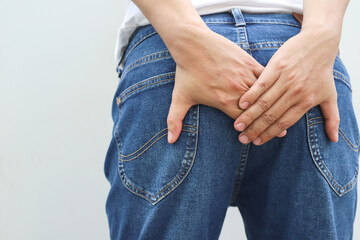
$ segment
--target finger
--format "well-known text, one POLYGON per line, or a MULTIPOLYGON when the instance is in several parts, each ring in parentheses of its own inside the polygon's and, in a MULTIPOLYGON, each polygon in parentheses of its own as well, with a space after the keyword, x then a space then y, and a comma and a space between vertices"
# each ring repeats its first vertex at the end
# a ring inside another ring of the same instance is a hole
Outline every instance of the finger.
POLYGON ((335 93, 330 99, 323 102, 320 105, 321 110, 325 120, 325 129, 328 136, 330 140, 336 143, 338 140, 338 131, 339 127, 340 119, 337 101, 337 94, 335 93))
POLYGON ((276 80, 278 79, 279 75, 279 71, 270 65, 268 65, 268 66, 264 68, 258 79, 244 95, 240 98, 239 103, 240 108, 245 109, 253 103, 260 97, 260 95, 267 91, 276 80))
MULTIPOLYGON (((258 80, 258 76, 256 76, 254 72, 250 72, 250 73, 247 78, 240 78, 238 79, 239 83, 242 83, 239 85, 243 86, 244 82, 246 84, 246 88, 245 92, 249 90, 251 86, 253 86, 254 83, 258 80)), ((239 109, 239 103, 240 97, 236 104, 239 109)), ((243 92, 244 89, 242 88, 243 89, 238 89, 241 90, 243 92)))
MULTIPOLYGON (((281 76, 276 83, 272 85, 270 89, 260 96, 255 103, 254 103, 247 109, 236 118, 234 125, 236 130, 242 131, 265 112, 286 92, 287 86, 282 81, 281 76)), ((290 98, 291 102, 286 102, 287 104, 294 103, 295 98, 290 98)), ((269 114, 267 117, 271 117, 269 114)), ((267 119, 270 120, 272 119, 267 119)))
POLYGON ((171 143, 175 143, 178 138, 181 132, 182 128, 182 122, 185 117, 186 114, 192 105, 190 104, 182 97, 174 92, 172 96, 172 100, 167 118, 168 136, 168 142, 171 143))
MULTIPOLYGON (((242 143, 247 143, 255 139, 261 134, 270 126, 276 122, 284 113, 298 102, 299 102, 293 95, 292 91, 287 91, 281 98, 277 100, 269 110, 265 112, 248 126, 244 131, 240 134, 239 139, 242 143)), ((286 129, 281 130, 283 131, 278 132, 272 137, 276 136, 286 129)), ((250 110, 250 108, 247 110, 246 111, 250 110)))
POLYGON ((234 107, 230 106, 225 108, 220 108, 220 107, 216 109, 222 110, 221 111, 223 112, 231 118, 235 120, 242 112, 244 110, 242 110, 238 108, 236 108, 236 106, 238 105, 234 104, 235 107, 234 107))
POLYGON ((310 108, 306 109, 301 105, 294 105, 287 111, 272 125, 259 135, 259 137, 253 141, 253 144, 258 145, 264 144, 265 143, 282 132, 288 129, 289 128, 299 120, 310 108))
POLYGON ((277 135, 277 137, 284 137, 287 133, 287 132, 285 129, 284 131, 277 135))
POLYGON ((277 137, 283 137, 287 134, 287 130, 282 131, 279 135, 278 133, 277 137))
POLYGON ((259 77, 265 68, 264 66, 259 63, 254 59, 255 63, 255 65, 253 71, 255 77, 258 78, 259 78, 259 77))
MULTIPOLYGON (((287 130, 285 130, 283 131, 277 135, 275 136, 280 137, 285 137, 287 133, 287 130)), ((254 142, 256 140, 255 138, 254 142)))

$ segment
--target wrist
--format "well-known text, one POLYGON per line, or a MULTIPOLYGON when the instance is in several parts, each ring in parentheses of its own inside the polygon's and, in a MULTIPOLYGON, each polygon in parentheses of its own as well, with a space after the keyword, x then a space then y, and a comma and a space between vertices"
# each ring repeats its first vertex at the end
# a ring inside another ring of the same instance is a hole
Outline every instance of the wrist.
POLYGON ((306 32, 321 36, 321 35, 325 35, 330 37, 335 38, 339 37, 341 34, 342 29, 342 25, 338 23, 339 24, 334 24, 334 25, 327 22, 315 21, 314 22, 310 24, 304 22, 301 28, 301 32, 306 32))
POLYGON ((194 55, 196 50, 198 50, 203 47, 203 40, 207 38, 212 31, 211 31, 203 21, 201 22, 188 21, 184 21, 172 28, 171 32, 168 32, 164 40, 164 41, 168 48, 172 56, 176 62, 181 64, 182 62, 186 61, 189 55, 194 55))
POLYGON ((332 28, 327 25, 322 25, 316 24, 316 25, 309 27, 305 27, 301 29, 300 33, 306 41, 308 39, 307 43, 314 46, 322 46, 319 44, 324 44, 324 47, 328 47, 330 48, 332 47, 337 49, 339 45, 341 36, 341 30, 332 28))
POLYGON ((338 51, 340 40, 340 34, 330 29, 326 28, 309 28, 305 29, 302 29, 299 34, 302 40, 300 40, 304 52, 308 56, 317 56, 322 58, 322 62, 326 63, 332 66, 334 60, 335 62, 336 55, 338 51))

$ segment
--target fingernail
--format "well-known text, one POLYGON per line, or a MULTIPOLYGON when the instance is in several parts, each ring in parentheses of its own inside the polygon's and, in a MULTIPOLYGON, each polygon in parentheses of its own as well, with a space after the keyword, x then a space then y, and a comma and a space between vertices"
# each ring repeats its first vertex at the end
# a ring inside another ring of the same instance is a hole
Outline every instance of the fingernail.
POLYGON ((172 138, 172 134, 169 130, 168 132, 168 142, 171 143, 172 138))
POLYGON ((338 130, 336 133, 336 139, 335 137, 337 143, 338 141, 338 130))
POLYGON ((245 109, 248 107, 249 103, 248 102, 244 102, 240 104, 240 108, 245 109))
POLYGON ((253 142, 253 144, 257 145, 261 143, 261 138, 260 137, 256 138, 253 142))
POLYGON ((243 131, 245 128, 245 124, 242 122, 241 122, 236 125, 236 129, 239 131, 243 131))
POLYGON ((241 143, 245 144, 249 142, 249 138, 245 135, 242 135, 242 137, 241 135, 239 139, 241 143))

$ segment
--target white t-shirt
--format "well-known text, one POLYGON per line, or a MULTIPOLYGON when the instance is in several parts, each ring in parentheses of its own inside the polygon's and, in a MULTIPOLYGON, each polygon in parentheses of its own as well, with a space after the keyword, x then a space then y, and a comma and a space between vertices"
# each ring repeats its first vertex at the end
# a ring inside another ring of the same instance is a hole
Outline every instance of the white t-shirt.
MULTIPOLYGON (((242 12, 255 13, 263 12, 264 13, 290 13, 293 11, 302 14, 303 12, 303 0, 191 0, 199 15, 209 14, 218 12, 227 11, 234 7, 240 8, 242 12)), ((124 53, 129 42, 129 38, 138 26, 146 25, 150 23, 137 6, 131 1, 127 0, 127 7, 123 21, 123 22, 118 31, 118 36, 115 48, 115 58, 118 64, 122 59, 124 53)), ((123 62, 122 60, 119 67, 123 70, 123 62)))

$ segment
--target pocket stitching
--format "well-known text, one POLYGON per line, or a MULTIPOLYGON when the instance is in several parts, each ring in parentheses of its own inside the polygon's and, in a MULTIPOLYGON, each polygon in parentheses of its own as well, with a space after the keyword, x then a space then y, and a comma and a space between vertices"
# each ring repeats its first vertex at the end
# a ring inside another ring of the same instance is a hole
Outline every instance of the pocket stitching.
POLYGON ((143 64, 157 60, 167 58, 172 58, 171 53, 168 51, 170 50, 165 50, 163 51, 152 53, 134 61, 131 63, 125 68, 124 67, 123 75, 127 73, 134 68, 143 64), (159 57, 155 57, 154 56, 159 55, 160 55, 159 57))
POLYGON ((154 30, 154 31, 138 40, 128 52, 124 58, 124 60, 127 59, 127 58, 134 48, 143 41, 147 38, 153 35, 157 34, 158 33, 154 30))
MULTIPOLYGON (((155 195, 152 194, 145 190, 140 189, 139 186, 133 186, 137 184, 133 184, 126 176, 123 161, 118 160, 118 168, 120 177, 125 187, 133 193, 147 200, 153 205, 154 205, 162 199, 173 191, 183 181, 190 171, 194 162, 196 154, 197 145, 198 137, 198 131, 193 131, 190 135, 189 142, 187 150, 184 155, 184 156, 188 155, 185 163, 181 170, 169 183, 165 184, 166 186, 160 188, 161 190, 155 195), (164 192, 161 197, 156 197, 163 192, 164 192), (175 184, 171 189, 170 187, 175 183, 175 184), (143 194, 136 191, 138 191, 145 193, 143 194), (194 146, 192 145, 194 141, 194 146), (187 171, 184 173, 182 172, 187 171)), ((199 104, 196 105, 196 110, 189 110, 193 112, 192 113, 196 114, 196 126, 192 126, 193 120, 193 116, 190 115, 190 123, 193 128, 197 128, 199 123, 199 104)))
POLYGON ((352 91, 351 82, 346 78, 339 76, 341 75, 335 75, 339 73, 335 71, 337 70, 333 70, 333 74, 334 80, 336 80, 340 81, 346 85, 352 93, 352 91))
POLYGON ((120 105, 121 101, 122 103, 126 97, 130 94, 135 92, 145 87, 146 87, 159 83, 163 82, 168 81, 174 80, 174 78, 167 78, 166 77, 173 75, 175 75, 174 71, 170 73, 168 73, 164 74, 144 80, 130 86, 120 93, 118 97, 116 99, 117 105, 120 105), (139 88, 136 88, 136 87, 142 84, 144 84, 150 81, 156 80, 160 78, 166 78, 163 80, 155 81, 154 83, 150 83, 139 88), (131 91, 129 90, 134 89, 135 87, 135 90, 131 91), (131 92, 128 92, 129 91, 131 92))
POLYGON ((343 130, 339 127, 339 129, 341 132, 340 134, 344 140, 348 145, 354 152, 358 152, 358 149, 360 145, 358 144, 359 145, 354 145, 347 136, 343 130), (348 144, 350 144, 355 148, 353 148, 348 144), (344 137, 342 135, 343 133, 344 137))
POLYGON ((124 98, 131 94, 132 93, 136 92, 146 87, 153 85, 158 84, 162 82, 174 80, 174 78, 168 78, 170 79, 166 79, 158 81, 154 83, 149 84, 136 89, 130 92, 124 96, 123 95, 122 99, 119 100, 119 102, 122 102, 124 98))
MULTIPOLYGON (((340 126, 339 127, 340 132, 339 133, 340 135, 348 146, 349 146, 349 148, 355 152, 358 152, 360 145, 360 144, 356 145, 353 144, 351 140, 347 137, 346 133, 342 130, 340 126)), ((310 126, 322 123, 324 123, 324 121, 318 121, 309 124, 308 122, 307 126, 310 126)), ((315 117, 307 120, 310 121, 314 119, 325 119, 322 117, 315 117)))
MULTIPOLYGON (((125 158, 130 156, 141 150, 144 147, 154 138, 160 134, 162 132, 168 129, 169 128, 164 128, 164 129, 160 131, 156 134, 150 139, 142 146, 138 149, 132 153, 127 155, 122 155, 120 152, 118 155, 125 158)), ((119 160, 124 161, 131 161, 135 159, 145 152, 147 150, 154 144, 159 140, 166 135, 168 134, 166 133, 162 135, 153 142, 143 151, 137 155, 137 156, 130 159, 127 159, 119 158, 119 160)), ((192 133, 197 133, 196 131, 186 130, 188 129, 183 129, 180 131, 184 131, 192 133)), ((188 126, 197 129, 197 127, 192 126, 183 124, 185 125, 182 126, 188 126)))
MULTIPOLYGON (((322 158, 318 147, 315 138, 315 133, 314 135, 315 130, 314 127, 315 123, 311 124, 307 124, 308 135, 308 144, 312 159, 318 169, 325 178, 328 183, 338 196, 341 197, 352 189, 354 188, 357 179, 358 173, 358 166, 356 166, 355 171, 354 177, 343 187, 340 187, 336 180, 332 177, 332 175, 323 162, 321 158, 322 158), (314 150, 315 148, 315 152, 316 156, 314 156, 314 150)), ((313 119, 320 118, 322 117, 320 117, 308 118, 310 117, 307 115, 311 115, 310 111, 306 113, 307 122, 308 122, 313 119)))

